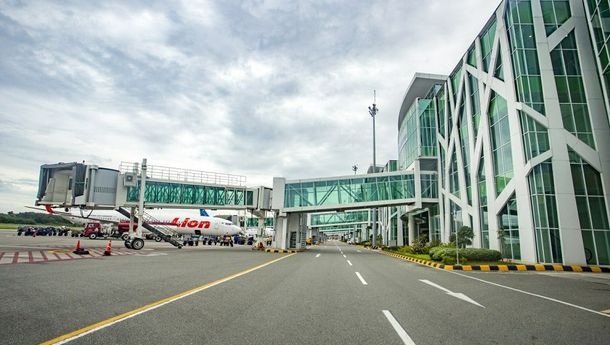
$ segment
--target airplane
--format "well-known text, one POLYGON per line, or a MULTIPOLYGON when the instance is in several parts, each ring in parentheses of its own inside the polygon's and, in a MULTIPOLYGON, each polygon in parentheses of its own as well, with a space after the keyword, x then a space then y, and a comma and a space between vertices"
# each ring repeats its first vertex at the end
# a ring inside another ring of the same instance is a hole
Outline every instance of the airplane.
MULTIPOLYGON (((200 217, 186 216, 173 216, 170 220, 166 219, 147 222, 150 225, 159 227, 162 232, 166 230, 178 235, 213 236, 232 236, 242 234, 241 228, 235 225, 231 221, 221 218, 210 216, 204 209, 200 209, 200 217)), ((129 230, 129 219, 100 215, 78 216, 65 212, 57 212, 47 205, 44 210, 32 207, 27 207, 40 211, 46 211, 47 213, 57 215, 76 224, 80 224, 85 225, 91 223, 111 223, 116 224, 120 234, 129 230)), ((134 231, 138 225, 134 224, 134 231)), ((148 232, 144 228, 143 232, 148 232)), ((156 241, 161 241, 157 237, 156 241)))

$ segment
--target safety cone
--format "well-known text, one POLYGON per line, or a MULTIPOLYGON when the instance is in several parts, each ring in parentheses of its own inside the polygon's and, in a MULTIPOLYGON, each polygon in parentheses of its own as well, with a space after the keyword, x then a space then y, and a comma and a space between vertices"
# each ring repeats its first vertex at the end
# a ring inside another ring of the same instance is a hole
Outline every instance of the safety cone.
POLYGON ((105 248, 104 255, 105 256, 109 256, 113 255, 111 253, 112 250, 111 245, 111 241, 110 239, 105 248))
POLYGON ((85 255, 89 254, 89 251, 85 250, 86 249, 81 248, 80 241, 81 240, 79 240, 76 245, 75 250, 73 252, 74 254, 81 255, 85 255))

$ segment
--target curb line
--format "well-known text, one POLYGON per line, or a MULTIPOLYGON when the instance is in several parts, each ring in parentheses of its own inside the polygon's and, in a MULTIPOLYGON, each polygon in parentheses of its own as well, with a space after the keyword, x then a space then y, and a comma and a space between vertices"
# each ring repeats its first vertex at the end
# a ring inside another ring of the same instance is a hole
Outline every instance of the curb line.
POLYGON ((447 265, 427 260, 413 258, 411 257, 382 250, 379 252, 385 255, 394 257, 434 268, 447 270, 451 271, 455 270, 468 271, 481 271, 485 272, 498 271, 506 272, 507 271, 543 271, 566 272, 580 272, 603 273, 610 273, 610 267, 586 266, 551 264, 541 264, 527 265, 523 264, 513 265, 447 265))
POLYGON ((271 248, 267 248, 266 247, 265 252, 270 253, 297 253, 297 250, 281 249, 271 248))

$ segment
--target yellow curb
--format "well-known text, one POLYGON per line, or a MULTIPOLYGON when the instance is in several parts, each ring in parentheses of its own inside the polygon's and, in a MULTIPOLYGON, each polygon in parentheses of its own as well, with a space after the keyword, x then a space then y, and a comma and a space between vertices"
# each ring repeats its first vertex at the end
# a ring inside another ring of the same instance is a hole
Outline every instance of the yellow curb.
POLYGON ((502 271, 505 272, 509 271, 509 269, 507 265, 498 265, 498 271, 502 271))
POLYGON ((583 271, 581 266, 573 265, 571 266, 573 271, 576 272, 583 272, 583 271))
POLYGON ((602 271, 600 267, 591 267, 592 272, 599 273, 603 272, 602 271))
POLYGON ((480 270, 483 271, 490 271, 490 266, 488 265, 480 265, 480 270))
POLYGON ((445 265, 444 268, 446 270, 453 270, 453 265, 445 265))
POLYGON ((564 271, 563 266, 561 265, 552 265, 554 270, 557 271, 564 271))
POLYGON ((472 271, 472 266, 470 265, 464 265, 466 266, 462 266, 462 270, 465 271, 472 271))
POLYGON ((535 264, 534 266, 536 271, 545 271, 545 269, 544 265, 539 264, 535 264))
POLYGON ((517 270, 520 271, 527 271, 527 269, 526 265, 516 265, 517 270))

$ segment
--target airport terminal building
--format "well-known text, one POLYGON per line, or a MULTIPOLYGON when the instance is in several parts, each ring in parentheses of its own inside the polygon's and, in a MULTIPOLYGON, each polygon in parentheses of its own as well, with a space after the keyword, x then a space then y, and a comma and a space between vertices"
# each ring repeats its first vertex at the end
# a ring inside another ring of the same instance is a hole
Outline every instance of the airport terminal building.
POLYGON ((610 228, 609 224, 610 154, 609 100, 610 78, 610 11, 608 0, 505 0, 500 5, 449 76, 416 74, 404 97, 398 119, 398 169, 424 173, 437 172, 438 203, 424 203, 388 209, 383 216, 389 225, 385 236, 388 243, 405 244, 422 235, 447 242, 451 234, 464 225, 471 227, 476 235, 472 246, 502 250, 504 257, 527 262, 610 265, 610 228))

